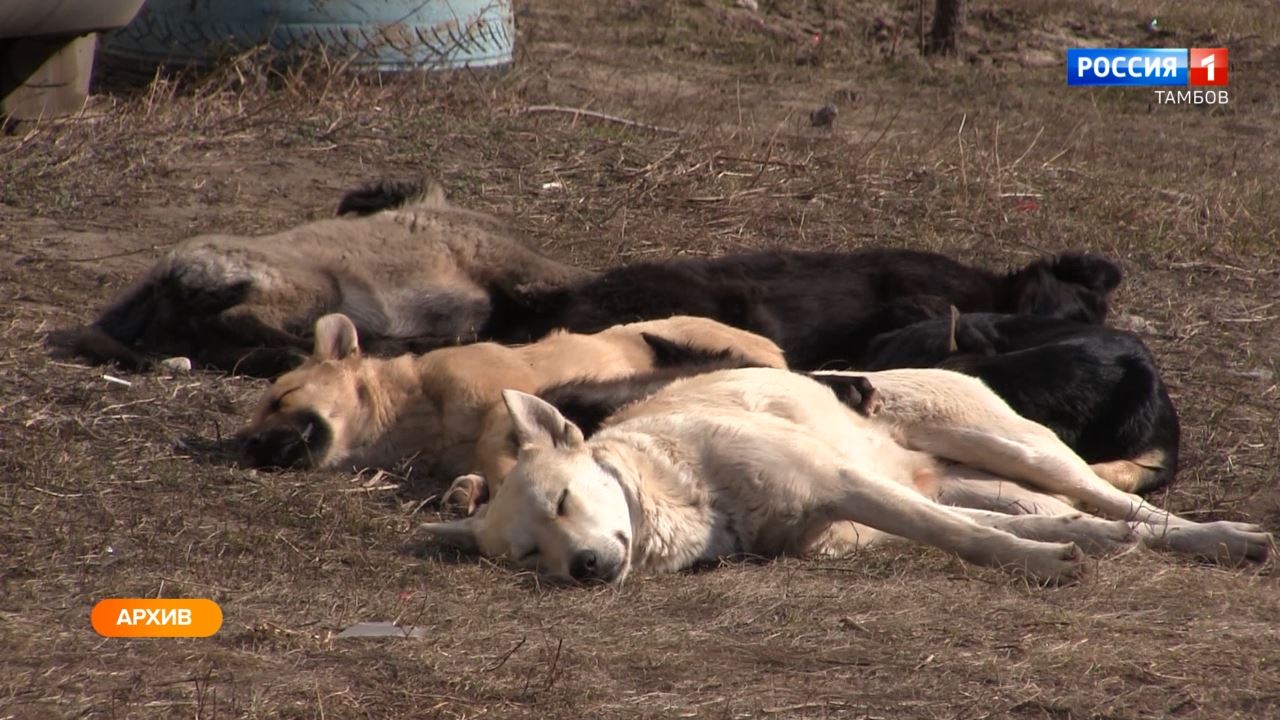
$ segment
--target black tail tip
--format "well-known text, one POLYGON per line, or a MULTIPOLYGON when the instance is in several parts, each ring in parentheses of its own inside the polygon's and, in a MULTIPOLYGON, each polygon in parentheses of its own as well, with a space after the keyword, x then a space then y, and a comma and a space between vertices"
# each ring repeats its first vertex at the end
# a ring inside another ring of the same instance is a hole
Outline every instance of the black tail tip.
POLYGON ((345 193, 340 200, 335 214, 339 216, 350 214, 365 216, 386 210, 399 208, 410 204, 425 203, 442 206, 446 203, 443 188, 437 183, 425 178, 416 179, 380 179, 366 183, 345 193))
POLYGON ((642 332, 641 336, 653 354, 655 367, 674 367, 679 366, 723 363, 734 358, 734 353, 728 349, 711 349, 698 347, 690 343, 677 342, 652 333, 642 332))

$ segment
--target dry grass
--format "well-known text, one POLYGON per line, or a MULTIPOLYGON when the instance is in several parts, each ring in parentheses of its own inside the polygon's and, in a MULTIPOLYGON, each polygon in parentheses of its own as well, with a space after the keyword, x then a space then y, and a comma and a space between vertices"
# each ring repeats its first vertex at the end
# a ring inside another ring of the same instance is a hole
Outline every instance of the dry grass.
POLYGON ((502 213, 552 254, 593 267, 644 257, 768 247, 915 246, 1000 266, 1069 246, 1115 254, 1129 270, 1118 311, 1142 318, 1184 418, 1185 471, 1161 502, 1192 515, 1251 519, 1280 527, 1277 249, 1280 38, 1258 2, 1148 4, 1031 2, 972 4, 971 58, 928 65, 915 56, 916 2, 765 2, 766 26, 726 2, 627 2, 607 4, 520 3, 520 62, 510 73, 405 79, 353 77, 323 58, 286 72, 251 54, 213 72, 132 82, 110 73, 84 116, 0 136, 0 646, 5 648, 0 717, 528 717, 1273 718, 1280 709, 1280 596, 1274 571, 1229 572, 1140 553, 1104 562, 1082 586, 1038 590, 923 550, 819 562, 749 563, 669 577, 638 578, 621 591, 549 591, 503 568, 422 548, 414 530, 438 486, 405 491, 336 473, 258 474, 229 466, 221 440, 241 423, 262 385, 218 376, 123 376, 129 387, 102 379, 104 371, 51 360, 40 339, 47 330, 83 321, 169 244, 199 231, 264 232, 330 213, 341 189, 371 176, 429 173, 442 177, 461 204, 502 213), (1147 92, 1064 89, 1059 48, 1080 43, 1149 45, 1140 23, 1155 7, 1174 47, 1212 39, 1232 47, 1232 105, 1213 109, 1154 106, 1147 92), (224 629, 210 640, 103 641, 88 628, 88 610, 99 597, 208 595, 225 608, 224 629), (345 641, 332 636, 359 620, 395 620, 428 628, 428 641, 345 641), (591 117, 526 109, 546 105, 581 108, 677 131, 657 132, 591 117), (840 110, 833 129, 809 127, 808 111, 829 102, 840 110))

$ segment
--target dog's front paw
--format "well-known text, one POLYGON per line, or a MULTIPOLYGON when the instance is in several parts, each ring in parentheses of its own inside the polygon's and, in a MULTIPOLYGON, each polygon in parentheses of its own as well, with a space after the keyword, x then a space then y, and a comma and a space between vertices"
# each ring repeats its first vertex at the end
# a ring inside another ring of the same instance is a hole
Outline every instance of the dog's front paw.
POLYGON ((1087 555, 1106 556, 1122 554, 1131 550, 1139 544, 1139 535, 1134 524, 1122 520, 1110 521, 1098 519, 1101 530, 1099 534, 1088 540, 1082 540, 1079 544, 1087 555))
POLYGON ((1072 584, 1080 581, 1083 577, 1086 567, 1084 554, 1078 546, 1073 543, 1037 543, 1037 547, 1026 555, 1025 563, 1021 568, 1029 578, 1045 584, 1056 585, 1072 584))
POLYGON ((446 492, 441 501, 442 509, 469 516, 474 514, 479 507, 488 501, 488 487, 484 477, 478 474, 468 474, 457 477, 446 492))

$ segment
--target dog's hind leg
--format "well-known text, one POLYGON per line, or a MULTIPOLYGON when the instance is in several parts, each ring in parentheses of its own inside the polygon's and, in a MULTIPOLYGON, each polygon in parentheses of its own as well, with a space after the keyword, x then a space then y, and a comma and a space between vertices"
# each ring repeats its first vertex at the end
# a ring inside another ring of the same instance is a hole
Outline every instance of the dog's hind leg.
POLYGON ((965 466, 948 466, 938 484, 937 501, 947 506, 980 509, 1010 515, 1052 515, 1073 513, 1078 509, 1059 497, 1030 489, 1018 483, 965 466))
POLYGON ((833 522, 849 520, 904 538, 931 545, 955 554, 965 560, 979 565, 1014 568, 1038 580, 1054 583, 1076 581, 1083 570, 1083 557, 1079 548, 1069 543, 1042 542, 1021 538, 1009 533, 980 524, 951 509, 938 504, 915 491, 890 480, 871 477, 853 468, 840 470, 840 497, 831 510, 829 519, 833 522))
MULTIPOLYGON (((1121 491, 1098 477, 1090 467, 1046 428, 1014 414, 1011 409, 985 406, 991 417, 983 429, 918 423, 901 429, 904 441, 912 448, 976 467, 1082 502, 1108 517, 1140 523, 1139 532, 1145 544, 1229 564, 1264 560, 1269 552, 1272 537, 1253 524, 1221 521, 1206 523, 1196 523, 1154 506, 1137 496, 1121 491)), ((970 422, 975 408, 969 408, 970 422)))

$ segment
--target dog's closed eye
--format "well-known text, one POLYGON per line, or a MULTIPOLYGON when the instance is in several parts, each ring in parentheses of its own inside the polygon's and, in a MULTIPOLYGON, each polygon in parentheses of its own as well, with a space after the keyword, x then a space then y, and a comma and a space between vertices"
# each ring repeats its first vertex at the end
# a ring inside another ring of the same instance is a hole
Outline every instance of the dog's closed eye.
POLYGON ((558 501, 556 509, 556 514, 559 518, 565 516, 567 511, 566 504, 569 493, 567 487, 563 492, 558 501))
POLYGON ((290 394, 301 388, 293 388, 282 393, 278 396, 272 399, 269 405, 269 412, 275 412, 281 410, 284 398, 290 394))

